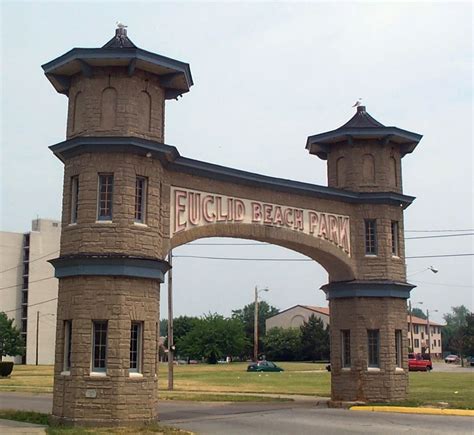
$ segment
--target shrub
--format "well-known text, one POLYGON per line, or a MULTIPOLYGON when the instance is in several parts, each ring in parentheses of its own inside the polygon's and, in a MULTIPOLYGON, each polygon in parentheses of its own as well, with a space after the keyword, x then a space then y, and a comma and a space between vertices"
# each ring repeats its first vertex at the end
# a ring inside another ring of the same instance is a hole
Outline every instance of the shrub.
POLYGON ((14 364, 13 362, 6 362, 2 361, 1 363, 0 361, 0 377, 5 377, 9 376, 12 372, 14 364))

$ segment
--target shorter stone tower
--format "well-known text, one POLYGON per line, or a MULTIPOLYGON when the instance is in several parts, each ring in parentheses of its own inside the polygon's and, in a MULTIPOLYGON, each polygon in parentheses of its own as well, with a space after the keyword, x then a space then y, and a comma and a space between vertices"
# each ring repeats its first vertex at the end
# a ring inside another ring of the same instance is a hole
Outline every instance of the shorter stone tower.
POLYGON ((332 400, 337 401, 387 401, 405 399, 408 385, 407 351, 407 314, 406 301, 413 286, 406 282, 403 228, 403 210, 413 199, 402 194, 401 171, 401 157, 413 151, 423 136, 394 127, 385 127, 368 114, 364 106, 359 106, 356 113, 348 122, 338 129, 308 137, 306 149, 328 162, 328 183, 329 187, 355 192, 362 198, 366 198, 363 204, 356 205, 351 220, 351 254, 356 263, 356 279, 352 281, 331 282, 323 287, 329 301, 331 316, 331 344, 332 400))
POLYGON ((159 287, 169 266, 163 259, 167 253, 163 249, 163 215, 167 213, 168 201, 162 204, 163 155, 172 148, 163 145, 165 101, 188 91, 192 83, 189 65, 137 48, 127 36, 125 29, 117 29, 116 36, 101 48, 75 48, 43 66, 46 75, 57 91, 69 96, 67 140, 50 148, 64 164, 62 231, 60 257, 52 261, 59 284, 55 372, 54 383, 53 417, 63 423, 89 425, 139 424, 155 420, 157 415, 157 365, 159 325, 159 287))

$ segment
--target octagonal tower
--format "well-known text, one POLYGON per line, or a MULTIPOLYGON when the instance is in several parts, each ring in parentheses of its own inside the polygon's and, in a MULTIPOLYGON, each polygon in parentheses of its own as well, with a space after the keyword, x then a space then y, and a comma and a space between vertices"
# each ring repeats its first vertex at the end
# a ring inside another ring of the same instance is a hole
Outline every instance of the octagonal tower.
POLYGON ((161 200, 162 195, 163 161, 156 157, 164 138, 165 101, 189 91, 192 81, 188 64, 137 48, 127 36, 126 29, 120 27, 113 38, 101 48, 75 48, 43 66, 46 75, 56 90, 69 98, 66 141, 50 148, 64 164, 62 231, 60 257, 52 261, 59 283, 56 352, 54 381, 53 418, 65 423, 97 426, 142 423, 155 420, 157 415, 157 365, 159 325, 159 287, 169 266, 163 259, 166 255, 162 248, 164 206, 161 200))
POLYGON ((338 129, 310 136, 306 147, 310 153, 328 161, 328 186, 358 193, 362 195, 370 193, 375 199, 373 204, 362 204, 355 207, 352 217, 357 224, 351 231, 352 253, 357 265, 357 278, 352 281, 330 283, 322 287, 329 301, 331 316, 331 385, 333 402, 355 401, 382 402, 406 399, 408 386, 407 348, 407 315, 406 300, 414 286, 407 283, 406 278, 403 226, 403 210, 408 204, 396 200, 402 192, 401 171, 401 158, 414 150, 422 136, 396 127, 386 127, 367 113, 365 106, 359 106, 356 113, 348 122, 338 129), (385 199, 394 199, 389 204, 385 199))

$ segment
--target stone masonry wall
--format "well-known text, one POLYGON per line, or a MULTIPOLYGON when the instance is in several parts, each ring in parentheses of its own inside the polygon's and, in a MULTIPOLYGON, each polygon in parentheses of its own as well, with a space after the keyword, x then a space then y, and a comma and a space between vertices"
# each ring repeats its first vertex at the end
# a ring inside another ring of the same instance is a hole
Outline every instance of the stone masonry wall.
POLYGON ((123 153, 85 153, 68 159, 65 165, 62 226, 61 255, 78 254, 104 254, 108 253, 155 258, 161 258, 166 255, 161 248, 163 233, 160 205, 161 201, 161 178, 163 170, 160 161, 142 156, 123 153), (98 193, 98 177, 99 173, 112 173, 114 177, 113 200, 113 216, 111 222, 97 221, 98 193), (144 225, 134 223, 135 197, 135 184, 137 176, 147 177, 147 202, 144 225), (71 180, 72 176, 79 176, 79 187, 77 223, 71 224, 71 180))
POLYGON ((330 334, 331 343, 332 401, 389 401, 406 399, 408 387, 406 300, 397 298, 345 298, 330 300, 331 323, 330 334), (380 329, 380 361, 379 368, 368 368, 368 342, 367 329, 380 329), (342 368, 342 351, 341 330, 350 330, 351 350, 351 368, 342 368), (395 352, 395 330, 401 330, 402 344, 402 367, 397 367, 395 352))
POLYGON ((61 279, 59 289, 53 410, 53 415, 64 422, 80 421, 80 424, 100 425, 104 424, 139 423, 155 419, 157 415, 157 353, 159 314, 159 283, 153 280, 118 277, 74 277, 61 279), (104 376, 91 373, 92 320, 108 320, 107 357, 107 370, 104 376), (143 322, 143 360, 141 375, 129 375, 130 347, 130 329, 132 320, 143 322), (72 357, 70 373, 64 373, 64 320, 72 320, 72 357))
POLYGON ((107 68, 92 68, 92 77, 87 77, 80 75, 73 77, 69 93, 69 100, 67 130, 67 139, 79 136, 134 136, 164 142, 164 110, 165 100, 164 91, 160 86, 159 77, 141 70, 136 70, 132 76, 128 75, 127 68, 121 67, 109 67, 107 68))

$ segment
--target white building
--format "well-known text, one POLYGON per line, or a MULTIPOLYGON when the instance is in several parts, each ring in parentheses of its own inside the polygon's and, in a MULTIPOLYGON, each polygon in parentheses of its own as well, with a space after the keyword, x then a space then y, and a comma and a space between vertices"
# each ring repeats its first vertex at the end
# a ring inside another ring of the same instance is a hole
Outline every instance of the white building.
POLYGON ((9 318, 13 318, 15 324, 21 331, 26 343, 26 353, 25 357, 5 358, 5 360, 12 360, 16 363, 37 364, 54 364, 58 282, 54 275, 54 270, 47 260, 59 257, 60 235, 60 222, 46 219, 37 219, 32 221, 32 230, 26 233, 0 232, 0 312, 5 312, 9 318))

